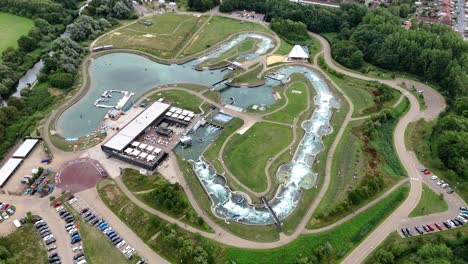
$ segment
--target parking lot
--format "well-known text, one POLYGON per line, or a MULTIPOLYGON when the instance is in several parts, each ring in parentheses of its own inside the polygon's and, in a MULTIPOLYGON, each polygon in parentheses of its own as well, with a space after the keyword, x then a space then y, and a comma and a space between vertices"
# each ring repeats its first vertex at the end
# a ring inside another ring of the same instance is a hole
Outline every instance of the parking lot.
MULTIPOLYGON (((129 259, 131 259, 137 254, 136 249, 127 243, 124 239, 124 237, 121 237, 118 232, 114 226, 99 215, 99 213, 92 208, 83 200, 77 195, 74 195, 74 197, 71 201, 71 205, 73 209, 80 213, 81 217, 90 224, 95 226, 97 231, 103 232, 115 247, 123 254, 129 259)), ((147 263, 143 259, 139 259, 138 263, 140 264, 147 263)))

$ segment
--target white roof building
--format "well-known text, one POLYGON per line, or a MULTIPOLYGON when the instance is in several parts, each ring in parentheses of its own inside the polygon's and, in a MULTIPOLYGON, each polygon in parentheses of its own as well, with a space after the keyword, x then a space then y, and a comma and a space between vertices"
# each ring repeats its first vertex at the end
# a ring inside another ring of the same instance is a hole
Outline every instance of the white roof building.
POLYGON ((308 59, 309 57, 309 55, 302 46, 298 45, 295 45, 292 49, 288 55, 288 58, 291 59, 308 59))
POLYGON ((4 184, 19 166, 23 160, 24 159, 16 158, 10 158, 3 166, 0 170, 0 187, 3 187, 4 184))
POLYGON ((170 105, 168 104, 158 102, 154 102, 151 106, 147 107, 144 111, 129 123, 117 133, 117 134, 104 144, 104 147, 120 152, 126 147, 137 137, 149 126, 169 109, 170 105))
POLYGON ((12 156, 12 157, 19 158, 24 158, 32 151, 35 146, 39 141, 38 139, 26 139, 21 145, 14 153, 12 156))

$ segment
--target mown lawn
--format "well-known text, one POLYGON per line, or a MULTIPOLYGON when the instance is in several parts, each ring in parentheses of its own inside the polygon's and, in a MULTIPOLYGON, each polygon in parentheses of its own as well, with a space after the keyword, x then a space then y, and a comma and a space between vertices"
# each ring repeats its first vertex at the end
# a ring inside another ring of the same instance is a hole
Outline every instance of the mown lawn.
POLYGON ((248 85, 246 84, 253 85, 259 85, 264 83, 264 79, 259 79, 258 76, 261 72, 263 69, 263 64, 257 64, 251 69, 250 69, 246 72, 234 78, 231 83, 233 85, 248 85))
POLYGON ((248 187, 255 191, 263 191, 267 186, 267 180, 264 170, 269 159, 285 148, 292 140, 292 133, 291 128, 287 126, 263 122, 260 122, 251 127, 249 130, 242 135, 237 134, 233 136, 226 146, 223 154, 223 158, 226 165, 235 177, 248 187))
POLYGON ((134 49, 144 51, 163 58, 173 58, 186 42, 201 25, 208 19, 204 16, 199 18, 191 15, 183 15, 168 13, 145 18, 145 20, 152 22, 151 26, 146 26, 137 22, 109 34, 100 39, 95 46, 106 45, 113 45, 120 48, 134 49))
MULTIPOLYGON (((17 40, 23 35, 27 35, 30 29, 32 29, 34 25, 33 21, 30 19, 14 15, 7 13, 0 12, 0 54, 9 47, 17 48, 17 40)), ((1 63, 1 57, 0 60, 1 63)))
POLYGON ((276 51, 275 54, 282 55, 287 55, 292 50, 293 46, 293 45, 290 44, 283 39, 281 37, 281 41, 280 46, 276 51))
POLYGON ((213 16, 207 24, 202 29, 197 36, 195 36, 190 44, 183 51, 182 55, 186 56, 194 54, 202 51, 215 45, 220 42, 224 40, 229 36, 235 33, 243 31, 259 31, 268 33, 272 33, 269 29, 261 25, 256 23, 248 22, 241 23, 241 21, 225 17, 213 16))
POLYGON ((165 101, 169 101, 171 105, 177 107, 195 112, 196 114, 201 112, 199 107, 203 102, 203 100, 196 96, 187 92, 179 90, 167 90, 165 91, 157 92, 149 96, 150 102, 157 100, 160 98, 164 98, 165 101))
POLYGON ((0 238, 0 247, 5 247, 8 252, 1 250, 2 254, 0 257, 0 262, 4 263, 27 264, 34 263, 43 264, 48 263, 47 259, 47 255, 44 244, 43 245, 39 235, 36 232, 35 227, 31 224, 25 224, 11 234, 4 236, 0 238), (6 260, 4 259, 9 259, 9 261, 2 262, 1 260, 6 260))
POLYGON ((288 98, 288 104, 286 107, 279 111, 270 115, 264 117, 264 119, 269 120, 286 123, 291 123, 292 125, 294 119, 303 111, 307 108, 307 86, 303 83, 294 83, 287 89, 286 95, 288 98))
MULTIPOLYGON (((416 208, 411 212, 409 216, 412 217, 421 216, 441 212, 448 211, 448 206, 443 197, 436 193, 430 188, 425 184, 423 184, 422 196, 416 208)), ((445 195, 444 191, 440 192, 445 195)))
POLYGON ((313 255, 316 249, 328 243, 332 249, 332 253, 336 256, 337 260, 341 259, 355 247, 393 211, 405 198, 408 192, 408 187, 405 186, 398 189, 376 205, 363 212, 349 221, 331 230, 317 234, 303 235, 285 246, 279 248, 264 250, 250 250, 234 248, 229 248, 226 252, 226 258, 227 260, 245 264, 252 263, 297 263, 298 259, 313 255))
POLYGON ((229 65, 229 60, 233 59, 239 55, 250 51, 253 53, 258 42, 257 40, 249 38, 236 45, 230 49, 224 52, 217 57, 209 59, 203 62, 196 66, 197 69, 203 69, 203 67, 217 68, 229 65))

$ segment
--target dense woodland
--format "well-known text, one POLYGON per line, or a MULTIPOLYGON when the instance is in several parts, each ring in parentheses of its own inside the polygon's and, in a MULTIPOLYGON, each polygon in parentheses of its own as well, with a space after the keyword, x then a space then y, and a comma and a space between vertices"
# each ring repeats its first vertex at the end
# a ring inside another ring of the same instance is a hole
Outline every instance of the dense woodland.
MULTIPOLYGON (((440 117, 432 135, 430 139, 433 158, 441 161, 437 169, 444 170, 448 174, 456 174, 462 182, 460 188, 468 188, 468 149, 468 44, 448 26, 438 24, 426 25, 413 21, 411 29, 405 30, 403 26, 404 19, 414 8, 408 0, 393 1, 391 7, 368 10, 365 6, 356 4, 341 4, 340 8, 331 8, 312 5, 300 5, 284 0, 225 0, 220 6, 221 12, 230 12, 234 10, 252 10, 258 12, 265 13, 265 20, 273 22, 273 19, 286 19, 304 23, 309 31, 320 33, 337 33, 338 38, 331 43, 333 58, 347 67, 366 72, 370 69, 366 63, 397 72, 407 72, 418 76, 422 81, 431 82, 446 98, 449 106, 446 112, 440 117)), ((286 34, 280 29, 279 35, 286 34)))
POLYGON ((218 0, 188 0, 188 2, 187 4, 190 10, 200 12, 204 12, 209 10, 213 8, 218 5, 220 1, 218 0))
POLYGON ((68 89, 73 86, 86 51, 77 41, 83 41, 92 39, 119 22, 115 19, 127 19, 136 17, 129 0, 94 0, 85 11, 83 15, 76 19, 79 0, 1 0, 0 5, 0 11, 34 19, 34 28, 30 30, 27 36, 23 36, 18 39, 18 48, 9 47, 3 52, 0 67, 0 95, 3 99, 7 99, 7 107, 0 107, 0 136, 3 140, 0 144, 0 158, 20 139, 29 135, 33 132, 38 121, 44 118, 44 113, 53 103, 54 99, 48 91, 49 87, 68 89), (38 77, 38 83, 34 89, 22 89, 21 94, 22 98, 9 97, 16 89, 17 83, 24 73, 36 63, 42 57, 45 65, 38 77), (58 37, 64 32, 67 24, 71 39, 58 37))

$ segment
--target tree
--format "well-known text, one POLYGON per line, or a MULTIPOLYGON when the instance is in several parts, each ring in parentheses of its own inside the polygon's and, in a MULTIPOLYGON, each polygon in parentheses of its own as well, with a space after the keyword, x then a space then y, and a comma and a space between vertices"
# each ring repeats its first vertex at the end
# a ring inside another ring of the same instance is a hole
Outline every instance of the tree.
POLYGON ((49 81, 52 86, 63 89, 67 89, 72 87, 74 82, 74 75, 70 73, 57 73, 49 76, 49 81))
POLYGON ((349 66, 354 69, 358 69, 362 67, 364 62, 363 56, 364 58, 364 56, 362 52, 358 50, 353 53, 350 58, 349 66))
POLYGON ((37 39, 27 36, 21 36, 18 40, 18 45, 20 49, 25 51, 28 52, 32 51, 32 50, 36 49, 37 45, 37 39))

